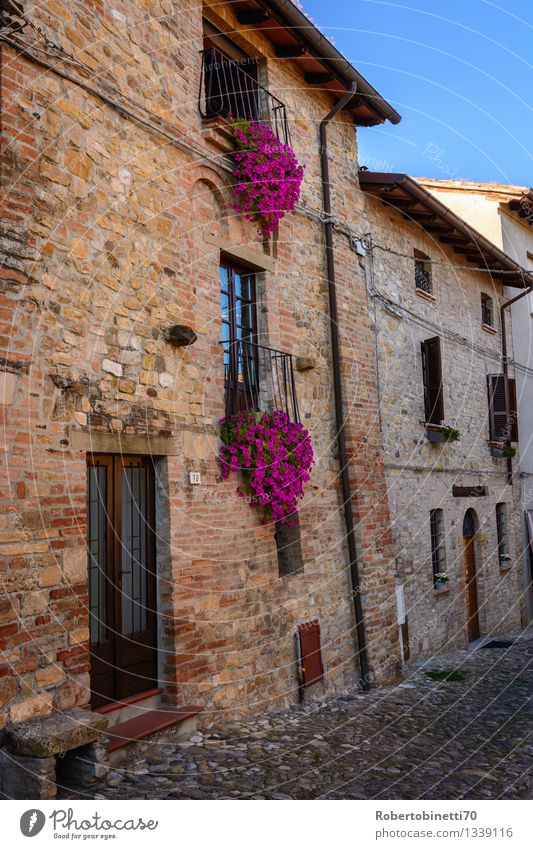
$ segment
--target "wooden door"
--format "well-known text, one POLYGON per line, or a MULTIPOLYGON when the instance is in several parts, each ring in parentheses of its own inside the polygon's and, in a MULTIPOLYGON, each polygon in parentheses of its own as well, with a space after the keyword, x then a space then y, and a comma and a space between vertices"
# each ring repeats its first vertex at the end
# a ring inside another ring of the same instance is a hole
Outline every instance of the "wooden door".
POLYGON ((156 598, 153 467, 149 458, 129 456, 91 455, 88 461, 88 551, 92 706, 96 707, 154 688, 157 680, 156 598))
POLYGON ((465 574, 466 580, 467 624, 468 641, 472 642, 480 637, 480 632, 477 589, 475 547, 475 536, 464 537, 466 570, 465 574))

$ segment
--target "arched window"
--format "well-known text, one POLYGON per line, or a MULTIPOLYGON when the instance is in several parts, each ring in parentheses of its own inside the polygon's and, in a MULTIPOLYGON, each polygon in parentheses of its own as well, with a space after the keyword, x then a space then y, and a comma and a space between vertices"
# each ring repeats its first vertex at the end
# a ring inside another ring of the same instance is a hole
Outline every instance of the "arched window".
POLYGON ((463 523, 463 537, 471 537, 475 535, 477 527, 477 519, 475 511, 471 508, 466 511, 463 523))

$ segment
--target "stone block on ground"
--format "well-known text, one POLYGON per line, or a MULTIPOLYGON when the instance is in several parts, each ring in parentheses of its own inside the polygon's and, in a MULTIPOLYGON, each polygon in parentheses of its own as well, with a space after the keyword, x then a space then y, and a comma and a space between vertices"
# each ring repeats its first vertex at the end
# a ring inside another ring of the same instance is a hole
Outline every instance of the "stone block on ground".
POLYGON ((4 747, 0 751, 0 790, 4 798, 13 799, 33 799, 37 800, 53 799, 57 796, 56 775, 56 759, 52 757, 31 757, 14 755, 4 747))
POLYGON ((5 733, 5 743, 11 753, 38 758, 45 758, 76 749, 99 740, 102 734, 106 730, 108 721, 105 716, 79 708, 75 708, 66 712, 61 713, 57 712, 44 717, 35 718, 23 723, 7 726, 5 733))
POLYGON ((70 751, 58 757, 56 770, 58 786, 67 788, 90 787, 105 778, 108 772, 107 757, 107 748, 102 742, 94 742, 70 751))

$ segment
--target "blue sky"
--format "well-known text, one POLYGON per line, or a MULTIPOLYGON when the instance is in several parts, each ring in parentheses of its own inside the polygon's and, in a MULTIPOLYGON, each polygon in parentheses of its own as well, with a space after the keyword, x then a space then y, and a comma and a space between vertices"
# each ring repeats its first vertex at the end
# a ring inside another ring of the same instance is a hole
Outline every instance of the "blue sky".
POLYGON ((402 123, 359 130, 360 161, 372 170, 388 170, 444 179, 461 179, 533 185, 533 5, 532 0, 448 0, 444 3, 436 0, 319 0, 304 0, 305 10, 355 66, 402 115, 402 123))

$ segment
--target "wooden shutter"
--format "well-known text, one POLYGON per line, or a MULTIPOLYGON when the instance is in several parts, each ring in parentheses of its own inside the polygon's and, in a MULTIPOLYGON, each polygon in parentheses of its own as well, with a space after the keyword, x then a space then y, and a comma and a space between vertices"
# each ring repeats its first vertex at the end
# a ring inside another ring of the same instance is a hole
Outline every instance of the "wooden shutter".
POLYGON ((298 626, 298 632, 300 640, 302 663, 302 669, 304 680, 304 688, 324 679, 324 672, 321 653, 320 632, 320 628, 318 620, 303 623, 298 626))
POLYGON ((426 422, 440 425, 444 419, 441 348, 439 336, 421 342, 424 391, 425 415, 426 422))
POLYGON ((509 378, 508 381, 510 416, 509 427, 509 440, 512 442, 518 442, 518 408, 517 403, 516 382, 514 378, 509 378))
POLYGON ((504 375, 488 375, 489 411, 490 437, 492 441, 503 441, 509 438, 507 430, 507 419, 508 421, 505 391, 505 380, 504 375))

